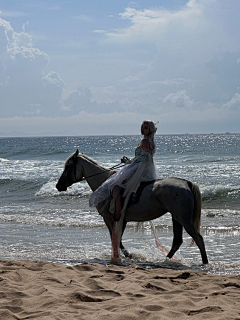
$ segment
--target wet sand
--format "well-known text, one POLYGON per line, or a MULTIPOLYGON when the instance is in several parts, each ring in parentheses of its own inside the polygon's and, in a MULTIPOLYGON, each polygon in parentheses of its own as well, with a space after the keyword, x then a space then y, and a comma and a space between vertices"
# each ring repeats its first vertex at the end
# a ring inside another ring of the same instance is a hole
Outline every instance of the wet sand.
POLYGON ((0 260, 0 320, 6 320, 18 319, 59 320, 112 319, 116 320, 151 319, 179 319, 220 319, 225 320, 240 319, 240 276, 223 276, 191 271, 178 271, 162 268, 151 270, 134 265, 126 267, 111 264, 107 266, 96 264, 86 263, 74 266, 36 261, 16 260, 18 261, 0 260))

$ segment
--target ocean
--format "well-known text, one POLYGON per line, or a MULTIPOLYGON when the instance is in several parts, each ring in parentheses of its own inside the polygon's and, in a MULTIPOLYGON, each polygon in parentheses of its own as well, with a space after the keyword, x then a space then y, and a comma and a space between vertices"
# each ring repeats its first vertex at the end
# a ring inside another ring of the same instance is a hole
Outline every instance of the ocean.
MULTIPOLYGON (((78 149, 90 157, 109 168, 119 163, 122 156, 133 157, 135 148, 141 139, 141 135, 135 136, 44 137, 26 138, 0 138, 0 259, 23 259, 49 261, 72 265, 84 262, 96 262, 106 264, 110 262, 111 256, 110 236, 102 218, 94 208, 90 208, 88 204, 91 190, 85 181, 73 185, 65 192, 59 193, 55 186, 62 172, 67 157, 78 149)), ((240 274, 240 258, 239 254, 240 234, 240 134, 217 134, 195 135, 156 135, 157 152, 154 157, 160 179, 173 176, 191 180, 199 185, 203 199, 201 232, 204 238, 210 264, 202 267, 200 253, 196 245, 189 247, 192 238, 184 231, 184 241, 174 260, 166 260, 165 255, 156 247, 154 237, 149 222, 139 225, 135 223, 128 224, 123 237, 124 246, 133 254, 132 260, 122 257, 122 264, 136 264, 149 268, 161 268, 188 269, 217 274, 240 274)), ((173 235, 171 217, 169 213, 153 221, 159 238, 165 248, 170 249, 173 235)))

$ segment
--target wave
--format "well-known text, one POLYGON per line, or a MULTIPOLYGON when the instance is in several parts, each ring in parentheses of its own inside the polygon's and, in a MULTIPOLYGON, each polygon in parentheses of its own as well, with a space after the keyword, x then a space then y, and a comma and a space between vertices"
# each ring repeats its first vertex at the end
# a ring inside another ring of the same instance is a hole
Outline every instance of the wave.
POLYGON ((231 199, 234 200, 239 201, 240 199, 240 188, 239 186, 225 185, 209 185, 211 186, 206 186, 199 188, 201 189, 202 197, 203 201, 207 201, 216 200, 220 201, 222 200, 226 200, 230 201, 231 199))
POLYGON ((6 199, 11 199, 11 202, 17 199, 21 199, 30 200, 34 197, 34 192, 40 188, 38 187, 42 184, 38 181, 34 180, 33 181, 23 180, 16 179, 16 180, 9 178, 5 178, 7 179, 0 179, 0 185, 1 189, 0 196, 2 203, 6 201, 10 201, 6 199))
POLYGON ((72 196, 89 197, 92 192, 90 188, 86 182, 78 183, 71 186, 66 190, 68 191, 59 192, 56 188, 57 179, 50 179, 47 183, 43 184, 41 188, 34 194, 38 197, 42 197, 61 196, 72 196))
POLYGON ((81 210, 61 209, 52 209, 44 210, 38 209, 38 210, 29 207, 19 206, 0 207, 0 223, 12 223, 33 225, 37 225, 57 227, 86 227, 84 228, 104 227, 105 223, 100 215, 92 210, 87 210, 85 211, 81 210))
POLYGON ((209 226, 207 227, 203 227, 202 230, 205 230, 206 234, 211 233, 221 233, 219 234, 228 233, 234 233, 235 235, 240 234, 240 226, 209 226))
POLYGON ((0 162, 0 173, 2 179, 23 180, 28 180, 45 179, 49 179, 49 177, 59 177, 62 172, 63 168, 63 161, 43 160, 7 160, 0 162))

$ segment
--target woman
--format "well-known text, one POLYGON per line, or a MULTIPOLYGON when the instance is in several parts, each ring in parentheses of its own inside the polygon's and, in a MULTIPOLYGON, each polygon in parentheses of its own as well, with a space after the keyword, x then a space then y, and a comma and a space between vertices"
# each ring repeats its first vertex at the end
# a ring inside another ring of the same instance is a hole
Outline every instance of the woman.
POLYGON ((125 214, 126 208, 130 197, 133 192, 136 192, 141 182, 145 181, 149 181, 157 179, 157 174, 153 160, 153 156, 156 150, 155 138, 155 134, 157 130, 156 123, 152 121, 148 121, 144 120, 141 126, 141 134, 144 136, 141 142, 137 147, 135 151, 135 157, 131 160, 125 157, 120 160, 126 164, 126 165, 116 173, 111 176, 98 188, 92 194, 89 202, 90 206, 97 206, 101 202, 108 198, 111 193, 116 203, 115 216, 115 220, 119 220, 120 216, 125 214), (120 191, 123 187, 124 191, 123 193, 124 203, 123 209, 121 209, 121 198, 120 191))

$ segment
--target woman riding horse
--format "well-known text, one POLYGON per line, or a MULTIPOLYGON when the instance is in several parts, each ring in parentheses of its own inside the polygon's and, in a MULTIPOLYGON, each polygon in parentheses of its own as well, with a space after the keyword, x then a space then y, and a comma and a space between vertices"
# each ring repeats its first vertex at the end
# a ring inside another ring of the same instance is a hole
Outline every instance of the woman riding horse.
POLYGON ((171 213, 173 225, 173 239, 172 246, 166 257, 172 258, 183 242, 183 227, 192 238, 199 248, 202 258, 204 264, 208 263, 207 255, 203 238, 200 233, 201 215, 201 193, 197 184, 187 180, 175 177, 170 177, 166 179, 156 179, 156 172, 153 161, 153 155, 156 148, 154 139, 154 135, 156 131, 155 123, 151 121, 143 122, 142 131, 144 138, 136 150, 136 156, 131 162, 118 172, 105 168, 89 157, 83 154, 79 154, 78 150, 74 153, 66 160, 63 172, 57 183, 56 188, 60 191, 66 191, 69 186, 80 181, 85 178, 93 192, 91 199, 91 205, 96 205, 98 211, 102 216, 111 236, 113 251, 113 258, 119 257, 119 244, 124 255, 128 257, 130 256, 128 252, 122 244, 121 239, 127 223, 131 221, 141 222, 155 219, 160 217, 168 212, 171 213), (116 209, 121 212, 119 221, 114 221, 113 215, 106 210, 104 204, 111 192, 118 194, 120 188, 125 188, 123 194, 125 203, 122 210, 116 209), (133 203, 128 201, 131 194, 136 191, 141 181, 150 181, 142 191, 139 201, 133 203))
POLYGON ((146 181, 153 181, 157 179, 156 169, 153 160, 153 156, 156 150, 155 135, 157 129, 156 122, 144 120, 141 126, 141 134, 144 136, 141 142, 137 147, 135 151, 135 157, 131 160, 125 157, 120 160, 126 164, 120 171, 111 176, 96 190, 92 194, 89 201, 90 206, 94 206, 97 207, 99 203, 107 199, 111 193, 116 204, 115 207, 115 220, 118 221, 122 213, 124 215, 130 197, 133 192, 136 192, 141 182, 146 181), (122 210, 121 201, 121 196, 120 192, 123 187, 124 191, 123 195, 124 201, 124 205, 122 210))

